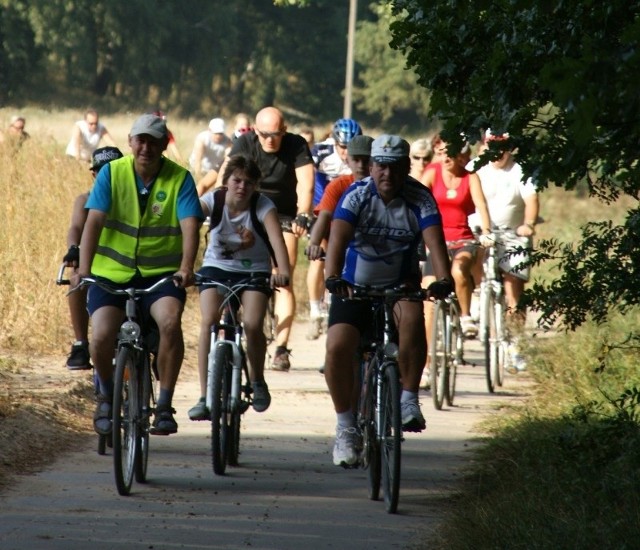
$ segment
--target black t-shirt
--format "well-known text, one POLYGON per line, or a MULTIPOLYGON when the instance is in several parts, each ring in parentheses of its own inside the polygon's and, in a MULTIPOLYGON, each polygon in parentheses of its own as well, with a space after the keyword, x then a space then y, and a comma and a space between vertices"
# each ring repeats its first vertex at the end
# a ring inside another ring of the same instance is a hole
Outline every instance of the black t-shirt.
POLYGON ((263 178, 260 185, 260 191, 272 200, 275 204, 279 215, 295 217, 297 213, 297 195, 296 190, 297 180, 295 169, 304 166, 313 162, 306 140, 302 136, 286 132, 282 139, 280 149, 275 153, 266 153, 263 149, 255 132, 251 131, 240 136, 233 144, 230 152, 230 156, 241 154, 256 161, 262 173, 263 178))

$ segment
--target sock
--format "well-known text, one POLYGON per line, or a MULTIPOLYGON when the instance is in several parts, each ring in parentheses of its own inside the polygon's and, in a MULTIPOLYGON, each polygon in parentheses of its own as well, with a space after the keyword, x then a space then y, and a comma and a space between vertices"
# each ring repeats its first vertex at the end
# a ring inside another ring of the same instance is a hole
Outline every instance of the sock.
POLYGON ((316 318, 321 316, 321 310, 320 306, 321 302, 318 300, 314 300, 309 302, 310 306, 310 317, 312 318, 316 318))
POLYGON ((352 411, 345 411, 347 412, 337 413, 337 422, 338 428, 342 429, 351 427, 355 427, 355 419, 352 411))
POLYGON ((172 390, 161 388, 160 391, 157 403, 157 405, 163 405, 170 406, 172 402, 172 399, 174 391, 172 390))
POLYGON ((412 392, 403 389, 402 391, 401 398, 401 403, 410 402, 417 402, 418 400, 418 393, 416 392, 412 392))
POLYGON ((103 380, 99 378, 99 383, 100 393, 111 398, 113 394, 114 385, 112 377, 107 380, 103 380))

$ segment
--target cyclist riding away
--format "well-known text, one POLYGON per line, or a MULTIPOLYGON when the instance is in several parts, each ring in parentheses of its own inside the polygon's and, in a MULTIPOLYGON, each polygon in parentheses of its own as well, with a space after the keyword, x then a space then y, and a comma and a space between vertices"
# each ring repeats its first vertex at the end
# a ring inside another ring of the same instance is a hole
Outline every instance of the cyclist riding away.
MULTIPOLYGON (((139 300, 144 314, 149 314, 159 328, 159 345, 156 358, 160 383, 160 389, 151 434, 166 435, 177 432, 177 424, 173 416, 172 397, 184 355, 181 319, 186 297, 185 288, 194 282, 193 269, 199 241, 199 226, 203 218, 193 179, 187 170, 162 155, 167 146, 168 136, 165 122, 155 115, 145 114, 135 120, 128 138, 132 154, 107 164, 98 175, 86 206, 89 211, 80 246, 80 265, 74 283, 82 276, 92 275, 122 287, 145 288, 167 275, 174 274, 179 278, 174 285, 169 284, 139 300)), ((94 419, 94 428, 99 435, 111 433, 114 342, 125 315, 124 306, 126 298, 109 294, 94 284, 88 291, 88 307, 92 323, 91 356, 98 375, 100 388, 94 419)))
MULTIPOLYGON (((332 458, 336 465, 354 465, 357 460, 358 434, 355 422, 353 398, 356 380, 352 358, 356 356, 360 336, 369 327, 371 305, 365 301, 349 301, 350 285, 371 285, 379 287, 395 287, 402 284, 418 289, 420 285, 420 274, 417 254, 419 240, 423 240, 431 252, 434 269, 439 280, 430 287, 429 293, 436 297, 447 296, 452 290, 450 266, 439 213, 431 192, 409 176, 410 166, 408 142, 398 136, 382 135, 373 141, 371 149, 371 176, 348 187, 334 213, 325 265, 327 289, 334 294, 331 302, 326 347, 325 376, 337 416, 336 439, 332 458)), ((426 343, 422 302, 398 301, 394 308, 399 347, 398 362, 402 381, 401 412, 404 431, 421 431, 427 427, 418 402, 419 383, 426 356, 426 343)))

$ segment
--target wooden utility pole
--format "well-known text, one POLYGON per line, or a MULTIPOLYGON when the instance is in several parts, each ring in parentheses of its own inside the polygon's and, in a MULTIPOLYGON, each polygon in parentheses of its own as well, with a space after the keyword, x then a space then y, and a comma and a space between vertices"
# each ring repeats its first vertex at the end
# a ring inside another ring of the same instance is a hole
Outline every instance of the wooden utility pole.
POLYGON ((347 50, 346 69, 343 112, 343 118, 351 118, 352 112, 352 97, 354 69, 354 52, 357 12, 357 0, 350 0, 348 27, 348 37, 347 50))

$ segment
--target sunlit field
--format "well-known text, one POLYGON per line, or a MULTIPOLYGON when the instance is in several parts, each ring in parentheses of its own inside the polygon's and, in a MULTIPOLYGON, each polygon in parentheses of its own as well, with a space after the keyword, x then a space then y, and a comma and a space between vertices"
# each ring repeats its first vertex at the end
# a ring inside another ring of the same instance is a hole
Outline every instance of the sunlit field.
MULTIPOLYGON (((0 127, 6 128, 12 115, 18 112, 26 118, 26 131, 32 136, 17 152, 7 147, 0 147, 0 193, 2 197, 2 238, 0 242, 0 272, 4 286, 0 296, 0 349, 34 353, 65 353, 73 339, 65 296, 68 287, 56 286, 55 280, 62 258, 67 251, 66 238, 73 201, 77 195, 90 189, 92 181, 88 166, 65 156, 64 152, 75 121, 83 118, 84 111, 48 112, 27 108, 22 110, 0 109, 0 127)), ((173 120, 168 112, 168 127, 174 135, 183 158, 187 160, 197 133, 207 128, 208 120, 173 120)), ((141 112, 100 117, 116 143, 125 154, 129 153, 127 135, 133 121, 141 112)), ((299 315, 306 315, 305 261, 301 258, 295 282, 299 297, 299 315)), ((194 320, 199 315, 196 296, 191 292, 184 321, 194 320)))

